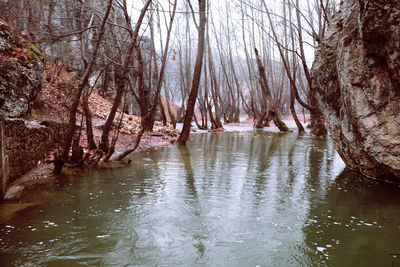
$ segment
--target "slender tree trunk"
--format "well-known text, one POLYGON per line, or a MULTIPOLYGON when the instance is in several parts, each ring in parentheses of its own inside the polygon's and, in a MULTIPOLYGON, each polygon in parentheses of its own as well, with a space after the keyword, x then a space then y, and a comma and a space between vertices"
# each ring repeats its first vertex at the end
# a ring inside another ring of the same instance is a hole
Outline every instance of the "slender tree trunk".
MULTIPOLYGON (((295 110, 295 93, 296 87, 295 89, 291 83, 290 85, 290 111, 298 129, 298 132, 301 133, 305 132, 304 128, 297 116, 297 114, 295 110)), ((295 52, 294 54, 295 48, 294 30, 292 26, 290 29, 290 33, 292 48, 292 64, 293 74, 294 80, 296 80, 297 68, 297 62, 295 52)), ((292 20, 292 11, 290 3, 290 0, 288 0, 289 21, 291 24, 292 20)), ((285 23, 285 29, 286 27, 286 21, 285 23)), ((284 4, 285 2, 287 0, 284 0, 284 4)), ((285 11, 283 12, 286 12, 286 8, 285 11)))
MULTIPOLYGON (((282 47, 282 45, 279 41, 276 31, 274 28, 273 22, 265 0, 261 0, 266 10, 267 17, 270 23, 273 38, 277 45, 278 50, 282 60, 283 65, 285 69, 289 80, 292 86, 296 89, 295 92, 296 100, 304 107, 310 110, 314 109, 316 108, 304 102, 300 97, 297 88, 296 83, 291 74, 289 66, 287 61, 286 61, 282 47)), ((301 44, 303 43, 299 41, 300 45, 301 44)), ((301 25, 299 26, 297 27, 301 27, 301 25)))
POLYGON ((86 129, 87 135, 88 149, 90 150, 97 149, 97 147, 96 143, 94 139, 93 129, 92 120, 92 114, 89 107, 87 98, 83 102, 83 109, 85 114, 86 122, 86 129))
POLYGON ((210 119, 211 118, 213 118, 214 123, 213 124, 212 129, 216 129, 223 128, 223 126, 220 120, 220 110, 218 98, 217 93, 219 86, 216 75, 211 48, 209 34, 209 26, 207 26, 206 40, 207 48, 208 62, 208 66, 210 77, 210 81, 211 97, 214 104, 215 116, 213 117, 211 106, 210 102, 208 106, 210 119))
MULTIPOLYGON (((161 96, 160 96, 158 101, 158 105, 161 113, 162 118, 163 126, 167 126, 167 118, 165 110, 163 104, 162 106, 161 96)), ((154 120, 153 122, 153 128, 154 126, 154 120)))
POLYGON ((304 48, 303 44, 302 29, 301 24, 299 0, 296 0, 296 11, 298 27, 298 33, 300 52, 301 56, 301 60, 307 81, 310 89, 309 100, 310 105, 315 108, 310 109, 311 133, 318 136, 326 136, 327 132, 322 114, 318 107, 317 102, 313 94, 312 81, 311 75, 306 62, 304 48))
POLYGON ((207 20, 205 12, 206 10, 206 0, 199 0, 200 23, 198 33, 198 48, 197 55, 193 77, 192 86, 188 101, 187 108, 184 121, 183 129, 177 141, 181 145, 185 145, 189 139, 191 124, 193 117, 194 113, 194 109, 197 97, 201 76, 203 60, 203 56, 205 48, 205 28, 207 20))
POLYGON ((170 99, 167 87, 167 85, 164 78, 164 91, 166 99, 168 113, 170 117, 171 123, 172 124, 174 129, 176 129, 176 119, 175 115, 172 110, 171 107, 170 99))
POLYGON ((124 70, 118 70, 117 68, 117 92, 113 102, 113 104, 104 126, 101 138, 101 142, 99 148, 106 154, 108 154, 109 150, 109 134, 112 128, 113 123, 116 113, 121 102, 122 98, 125 88, 126 76, 125 72, 122 71, 124 70))

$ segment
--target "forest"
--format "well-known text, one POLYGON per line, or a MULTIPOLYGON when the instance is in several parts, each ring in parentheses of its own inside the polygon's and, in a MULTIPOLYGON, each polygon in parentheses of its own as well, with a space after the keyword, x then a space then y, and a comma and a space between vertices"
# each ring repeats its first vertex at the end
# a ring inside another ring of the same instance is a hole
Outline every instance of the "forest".
MULTIPOLYGON (((161 265, 160 257, 145 254, 154 250, 144 245, 142 225, 151 225, 154 235, 147 244, 166 258, 167 266, 262 266, 271 259, 272 266, 313 266, 313 261, 322 266, 353 266, 355 255, 348 254, 341 235, 358 227, 372 227, 371 233, 356 237, 385 245, 375 252, 375 261, 368 261, 368 253, 374 250, 371 243, 360 255, 365 255, 364 266, 374 266, 378 261, 395 264, 400 247, 378 233, 384 229, 387 235, 399 236, 399 220, 395 218, 400 174, 400 117, 398 113, 400 94, 400 3, 395 1, 361 0, 219 0, 0 0, 0 117, 1 175, 0 200, 0 246, 6 248, 6 258, 16 266, 23 263, 52 264, 26 255, 21 263, 11 255, 18 251, 10 248, 19 235, 6 237, 10 220, 21 226, 20 214, 43 206, 34 197, 36 190, 45 190, 50 195, 61 186, 64 202, 70 195, 94 194, 98 200, 102 191, 112 203, 124 203, 109 209, 125 214, 120 230, 87 238, 88 245, 114 234, 121 240, 130 223, 138 229, 124 244, 134 243, 133 256, 117 257, 117 267, 136 263, 146 266, 161 265), (216 256, 220 243, 244 224, 261 232, 261 236, 250 235, 226 244, 231 251, 216 256), (250 244, 252 237, 260 248, 268 250, 266 259, 248 246, 242 253, 236 242, 250 244), (173 233, 186 231, 174 224, 171 216, 182 219, 181 225, 192 225, 189 236, 176 239, 173 233), (380 204, 363 215, 362 210, 374 188, 377 192, 372 199, 380 204), (333 225, 341 225, 340 233, 323 244, 319 243, 333 225), (290 247, 289 256, 272 252, 284 248, 276 243, 267 245, 262 235, 290 247), (162 226, 147 220, 147 213, 165 221, 166 233, 157 228, 162 226), (168 245, 177 243, 177 248, 190 247, 185 257, 166 255, 179 252, 168 245), (290 223, 270 221, 274 213, 289 217, 290 223), (122 212, 126 207, 138 213, 140 222, 131 222, 132 216, 122 212), (215 215, 225 211, 231 216, 235 227, 215 215), (322 208, 337 214, 336 221, 327 222, 322 208), (156 206, 141 209, 143 195, 156 206), (219 229, 228 223, 227 232, 210 228, 206 222, 216 223, 219 229), (335 207, 334 197, 344 200, 347 205, 335 207), (271 226, 260 228, 257 222, 261 217, 271 226), (296 230, 284 239, 283 228, 296 230), (358 204, 360 209, 350 211, 351 200, 358 204), (92 179, 100 190, 90 191, 92 179), (232 215, 240 211, 246 214, 245 219, 232 215), (354 199, 346 199, 341 192, 349 192, 354 199), (294 243, 299 234, 305 236, 300 243, 294 243), (385 211, 379 216, 375 215, 376 208, 385 211), (124 191, 125 182, 133 191, 124 191), (293 223, 301 220, 301 229, 293 223), (117 182, 109 185, 110 176, 117 182), (325 196, 320 202, 317 192, 325 196), (236 205, 229 207, 228 198, 236 205), (189 213, 182 205, 190 206, 189 213), (214 233, 214 240, 206 232, 214 233), (250 214, 242 205, 248 205, 250 214), (346 209, 341 215, 339 208, 346 209)), ((97 252, 93 262, 88 258, 79 258, 82 251, 68 260, 53 254, 60 264, 113 265, 97 252)), ((51 197, 48 217, 55 218, 57 205, 70 205, 51 197)), ((86 213, 90 206, 71 209, 65 214, 86 213)), ((104 201, 96 216, 103 211, 110 204, 104 201)), ((61 224, 69 231, 66 217, 61 224)), ((30 220, 43 220, 38 214, 30 220)))
POLYGON ((254 128, 262 128, 273 122, 282 131, 288 130, 280 116, 291 114, 296 122, 299 132, 304 132, 304 127, 299 121, 297 113, 311 113, 311 129, 316 135, 325 136, 326 132, 321 113, 316 105, 311 89, 310 65, 318 41, 324 37, 330 17, 336 10, 338 5, 335 1, 307 2, 301 6, 299 1, 284 1, 270 7, 267 1, 248 1, 205 3, 198 3, 171 1, 148 1, 144 3, 121 1, 8 1, 3 4, 1 17, 10 22, 20 32, 29 33, 26 40, 36 44, 55 68, 61 68, 73 74, 79 81, 71 94, 73 101, 69 111, 69 128, 56 172, 60 171, 70 150, 74 134, 78 107, 83 106, 89 150, 98 146, 104 155, 111 153, 113 146, 109 136, 118 109, 140 116, 142 131, 152 131, 156 118, 175 126, 177 122, 185 122, 178 143, 183 144, 187 142, 193 116, 199 129, 223 129, 223 123, 238 122, 241 114, 245 114, 254 119, 254 128), (99 143, 94 142, 91 126, 91 112, 88 106, 88 98, 94 89, 113 104, 109 114, 99 143), (178 113, 174 115, 169 104, 167 109, 160 108, 161 97, 180 106, 178 113))

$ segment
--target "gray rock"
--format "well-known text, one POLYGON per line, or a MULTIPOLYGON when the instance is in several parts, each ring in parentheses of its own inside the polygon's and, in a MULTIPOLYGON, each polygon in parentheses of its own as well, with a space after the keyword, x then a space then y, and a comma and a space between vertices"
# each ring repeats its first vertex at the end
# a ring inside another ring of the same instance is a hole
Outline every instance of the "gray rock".
POLYGON ((312 70, 313 80, 313 85, 319 105, 329 125, 329 130, 339 154, 349 167, 360 170, 365 175, 382 178, 395 178, 400 179, 400 1, 382 0, 350 0, 342 2, 340 11, 331 22, 327 36, 320 44, 312 70))
POLYGON ((43 56, 33 44, 22 44, 11 28, 6 24, 0 20, 0 55, 2 58, 0 61, 0 111, 5 117, 16 118, 22 117, 29 113, 34 100, 42 88, 43 70, 43 56))

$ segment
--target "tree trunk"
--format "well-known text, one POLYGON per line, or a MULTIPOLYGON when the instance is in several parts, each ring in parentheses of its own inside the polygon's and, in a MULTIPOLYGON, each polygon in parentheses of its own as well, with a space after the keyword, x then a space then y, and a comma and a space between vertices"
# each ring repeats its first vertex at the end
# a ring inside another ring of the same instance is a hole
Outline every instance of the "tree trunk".
POLYGON ((269 114, 274 122, 274 124, 278 127, 280 131, 285 132, 289 131, 289 130, 285 123, 279 118, 277 108, 272 97, 267 80, 265 74, 265 70, 261 62, 257 49, 255 49, 255 53, 259 72, 260 76, 260 84, 263 92, 268 100, 269 108, 269 114))
POLYGON ((183 129, 177 141, 181 145, 185 145, 189 139, 191 124, 193 117, 194 113, 194 109, 197 97, 199 87, 200 83, 202 69, 205 40, 205 28, 207 20, 205 12, 206 10, 206 0, 199 0, 200 23, 198 33, 198 48, 197 55, 193 77, 192 86, 188 101, 187 108, 184 121, 183 129))
POLYGON ((176 129, 176 118, 173 112, 172 112, 170 100, 169 95, 167 88, 167 85, 164 78, 164 91, 166 99, 167 106, 167 110, 172 124, 174 129, 176 129))
POLYGON ((82 158, 84 154, 82 146, 80 146, 80 134, 76 134, 74 138, 73 137, 72 148, 72 154, 70 160, 71 163, 75 164, 81 161, 82 158))
POLYGON ((299 133, 303 133, 305 131, 303 126, 297 116, 297 114, 295 110, 295 95, 294 90, 291 85, 290 96, 290 110, 293 118, 296 124, 299 133))
MULTIPOLYGON (((299 133, 303 133, 305 131, 303 126, 297 116, 297 114, 295 110, 295 92, 296 88, 291 84, 290 85, 290 110, 293 118, 296 124, 299 133)), ((292 60, 293 78, 296 79, 297 71, 297 65, 296 54, 294 53, 295 49, 295 45, 294 30, 292 26, 290 29, 290 34, 293 52, 292 53, 292 60)), ((288 0, 289 12, 289 22, 292 22, 292 13, 289 0, 288 0)), ((284 6, 285 18, 286 16, 286 0, 284 2, 284 6)), ((286 30, 286 21, 285 23, 285 32, 286 30)))
MULTIPOLYGON (((166 113, 162 104, 161 97, 160 97, 158 102, 159 104, 158 103, 160 110, 161 114, 163 123, 163 126, 167 126, 167 118, 166 113)), ((154 127, 154 122, 153 125, 154 127)))
MULTIPOLYGON (((148 126, 149 132, 153 130, 154 123, 155 121, 154 117, 157 109, 157 105, 161 102, 160 100, 160 96, 162 85, 164 78, 167 61, 168 51, 170 40, 171 33, 174 20, 176 12, 177 4, 177 0, 175 0, 174 3, 173 11, 171 16, 169 25, 167 33, 167 38, 166 43, 164 49, 160 71, 160 72, 157 83, 156 92, 154 101, 152 104, 149 116, 150 116, 150 118, 148 122, 148 126)), ((161 105, 161 113, 162 111, 164 118, 163 116, 164 121, 166 121, 164 111, 161 105)))
POLYGON ((86 129, 87 135, 88 149, 90 150, 97 149, 97 147, 96 143, 94 139, 93 129, 92 120, 92 114, 89 107, 87 98, 83 103, 83 107, 85 115, 86 121, 86 129))
POLYGON ((100 146, 99 146, 102 151, 106 154, 108 154, 109 150, 109 134, 112 128, 112 125, 115 118, 116 113, 121 102, 122 98, 125 88, 125 84, 126 78, 125 80, 124 76, 126 77, 125 73, 121 70, 117 71, 117 93, 115 99, 114 99, 112 107, 108 116, 102 133, 100 146))

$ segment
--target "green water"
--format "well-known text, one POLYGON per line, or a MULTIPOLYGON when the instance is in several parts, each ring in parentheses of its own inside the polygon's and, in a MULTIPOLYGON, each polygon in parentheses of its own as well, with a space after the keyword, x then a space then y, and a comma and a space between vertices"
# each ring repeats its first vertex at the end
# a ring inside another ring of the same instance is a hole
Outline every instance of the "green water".
POLYGON ((125 168, 83 172, 78 176, 63 177, 52 186, 30 192, 23 201, 37 204, 17 214, 5 224, 0 224, 0 266, 370 266, 391 266, 392 258, 389 253, 400 253, 400 190, 398 186, 366 179, 347 169, 336 153, 331 142, 293 134, 257 132, 230 132, 222 134, 195 134, 187 148, 172 146, 147 153, 135 153, 131 165, 125 168))

